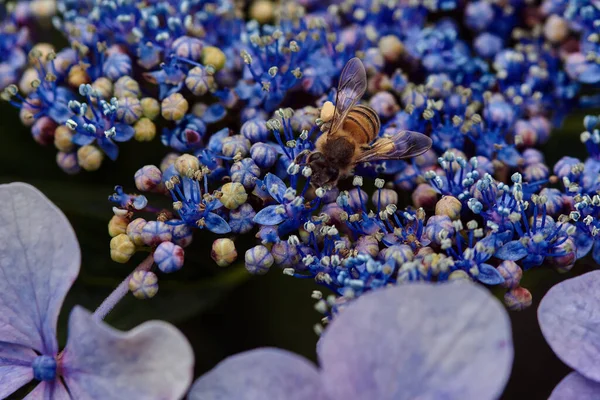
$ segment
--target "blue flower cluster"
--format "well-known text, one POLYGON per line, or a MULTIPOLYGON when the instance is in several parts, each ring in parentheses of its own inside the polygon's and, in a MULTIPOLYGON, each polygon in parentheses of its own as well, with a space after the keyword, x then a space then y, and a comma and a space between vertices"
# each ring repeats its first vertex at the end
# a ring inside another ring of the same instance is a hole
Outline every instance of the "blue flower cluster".
MULTIPOLYGON (((571 110, 600 105, 600 97, 588 93, 600 83, 598 23, 600 12, 594 2, 549 0, 540 5, 518 0, 503 2, 473 1, 460 8, 455 1, 407 2, 342 1, 329 5, 313 1, 253 4, 246 12, 236 2, 225 0, 149 1, 144 8, 129 0, 97 2, 61 0, 53 23, 71 45, 59 51, 44 42, 33 45, 21 39, 14 11, 2 24, 2 45, 19 54, 0 62, 12 75, 3 75, 3 97, 21 109, 20 116, 40 144, 56 144, 58 165, 68 173, 98 170, 104 158, 117 159, 119 141, 152 141, 160 130, 161 143, 172 151, 159 164, 142 166, 135 174, 136 189, 165 196, 173 202, 170 210, 149 202, 145 195, 127 194, 119 186, 111 197, 115 214, 109 224, 112 259, 126 263, 137 250, 153 248, 161 272, 174 272, 182 267, 185 249, 197 229, 228 237, 214 240, 211 256, 220 267, 237 260, 236 239, 254 234, 257 245, 244 248, 244 261, 249 273, 264 274, 274 265, 293 277, 315 280, 339 296, 339 304, 373 289, 414 281, 468 280, 506 289, 505 303, 514 310, 531 305, 531 293, 519 285, 524 271, 546 265, 565 272, 590 251, 600 263, 600 245, 594 244, 600 225, 599 173, 600 169, 600 136, 597 116, 586 117, 581 138, 591 156, 584 162, 566 156, 551 168, 539 148, 571 110), (403 130, 420 132, 431 138, 433 148, 415 158, 355 163, 353 177, 319 188, 312 167, 301 158, 315 151, 319 139, 330 133, 326 109, 338 100, 339 75, 349 59, 359 57, 367 73, 364 102, 382 121, 378 138, 387 138, 403 130)), ((140 297, 150 297, 157 292, 135 286, 140 297)), ((333 302, 323 312, 336 312, 338 302, 333 302)))

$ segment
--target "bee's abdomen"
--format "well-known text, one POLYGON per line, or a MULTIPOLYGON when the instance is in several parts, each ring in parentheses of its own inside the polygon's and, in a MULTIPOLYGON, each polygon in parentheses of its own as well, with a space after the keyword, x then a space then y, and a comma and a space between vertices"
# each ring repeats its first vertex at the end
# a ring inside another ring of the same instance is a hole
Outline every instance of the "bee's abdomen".
POLYGON ((346 118, 343 125, 344 130, 351 133, 354 140, 360 144, 367 144, 373 141, 378 135, 380 128, 380 121, 378 116, 374 110, 367 106, 357 105, 351 109, 346 118))

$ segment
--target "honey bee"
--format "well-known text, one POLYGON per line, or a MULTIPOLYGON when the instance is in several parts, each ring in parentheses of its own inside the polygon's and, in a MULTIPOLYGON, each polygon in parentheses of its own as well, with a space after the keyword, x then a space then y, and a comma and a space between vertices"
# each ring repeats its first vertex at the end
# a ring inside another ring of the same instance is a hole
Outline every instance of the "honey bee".
POLYGON ((431 148, 432 142, 429 137, 421 133, 404 130, 379 138, 380 121, 376 112, 370 107, 357 104, 366 91, 367 85, 366 71, 361 61, 357 58, 353 58, 345 65, 340 77, 333 116, 331 120, 325 127, 325 132, 316 140, 314 152, 306 150, 296 157, 297 162, 307 154, 304 165, 308 165, 312 169, 311 184, 316 187, 335 186, 340 179, 348 176, 354 166, 360 163, 384 160, 393 160, 414 157, 422 154, 431 148))

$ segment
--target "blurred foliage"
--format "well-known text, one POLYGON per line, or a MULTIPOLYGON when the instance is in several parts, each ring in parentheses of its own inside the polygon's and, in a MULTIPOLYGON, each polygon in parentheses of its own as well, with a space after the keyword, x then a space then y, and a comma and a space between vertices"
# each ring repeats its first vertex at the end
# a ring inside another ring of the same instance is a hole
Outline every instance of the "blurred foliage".
MULTIPOLYGON (((160 292, 153 300, 139 301, 129 296, 106 318, 109 323, 120 329, 128 329, 148 319, 163 319, 175 323, 188 337, 196 352, 196 372, 200 375, 228 355, 260 346, 274 346, 288 349, 314 360, 316 339, 312 326, 321 318, 314 308, 310 294, 317 286, 309 281, 288 278, 275 269, 264 277, 250 277, 240 262, 228 268, 219 268, 208 255, 214 236, 199 231, 192 245, 186 251, 186 265, 182 270, 169 276, 160 275, 160 292)), ((114 163, 107 160, 99 171, 71 176, 64 174, 55 163, 55 149, 40 147, 32 139, 28 129, 20 124, 17 112, 3 103, 0 110, 2 145, 0 149, 0 182, 23 181, 38 187, 63 210, 75 228, 81 245, 83 257, 80 276, 68 296, 59 323, 60 338, 64 342, 68 311, 76 303, 93 310, 111 290, 121 282, 135 266, 134 262, 124 265, 110 261, 107 224, 112 214, 107 198, 117 183, 129 190, 134 189, 133 174, 140 166, 158 162, 167 152, 158 139, 151 143, 126 143, 121 145, 122 156, 114 163)), ((544 399, 569 370, 553 354, 545 342, 537 325, 536 310, 541 297, 556 282, 595 267, 584 263, 565 276, 551 270, 540 269, 528 272, 522 284, 532 291, 535 305, 523 312, 511 312, 516 355, 512 376, 504 396, 508 399, 544 399)), ((585 150, 579 139, 584 113, 570 116, 562 128, 555 130, 551 140, 544 148, 547 163, 551 165, 563 155, 585 157, 585 150)), ((250 245, 253 237, 246 237, 245 243, 235 242, 243 262, 243 249, 250 245)))

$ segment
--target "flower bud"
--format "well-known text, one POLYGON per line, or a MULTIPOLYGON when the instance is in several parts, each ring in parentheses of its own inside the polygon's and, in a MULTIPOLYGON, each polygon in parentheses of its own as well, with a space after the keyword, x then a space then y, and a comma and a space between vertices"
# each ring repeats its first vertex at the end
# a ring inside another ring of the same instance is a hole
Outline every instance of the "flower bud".
POLYGON ((87 171, 95 171, 99 169, 103 160, 104 156, 102 152, 99 149, 92 145, 85 145, 78 149, 77 153, 77 157, 78 163, 81 167, 87 171))
POLYGON ((251 5, 249 10, 249 14, 251 19, 255 20, 261 24, 265 24, 269 22, 273 19, 275 7, 272 1, 266 0, 255 0, 251 5))
POLYGON ((250 156, 257 166, 264 169, 268 169, 272 167, 275 163, 277 159, 278 154, 274 147, 268 144, 264 143, 255 143, 250 150, 250 156))
POLYGON ((577 258, 576 251, 576 245, 573 238, 570 237, 559 245, 553 247, 552 252, 554 254, 564 254, 560 256, 552 256, 545 258, 558 272, 563 273, 570 271, 573 267, 577 258))
POLYGON ((267 141, 270 135, 270 132, 266 126, 266 121, 259 119, 251 119, 243 124, 240 129, 240 133, 252 143, 265 142, 267 141))
POLYGON ((179 224, 172 227, 172 241, 179 246, 184 248, 188 246, 192 243, 193 237, 193 233, 192 229, 188 226, 184 224, 179 224))
POLYGON ((77 156, 74 152, 70 153, 62 152, 62 151, 57 153, 56 160, 58 165, 62 170, 68 174, 72 175, 78 173, 81 169, 78 163, 77 156))
POLYGON ((42 145, 47 145, 54 142, 55 129, 56 131, 57 126, 56 122, 48 117, 44 116, 37 119, 31 128, 31 132, 33 137, 36 142, 42 145))
POLYGON ((149 118, 143 117, 137 121, 134 126, 134 140, 141 142, 148 141, 152 141, 156 135, 156 127, 154 123, 149 118))
POLYGON ((522 287, 517 287, 510 290, 505 294, 504 298, 504 302, 509 309, 515 311, 520 311, 525 309, 532 305, 532 296, 530 292, 526 289, 522 287))
POLYGON ((183 154, 176 159, 174 164, 177 171, 181 176, 186 176, 189 171, 194 172, 200 169, 200 163, 199 159, 195 156, 190 154, 183 154))
POLYGON ((569 33, 569 22, 565 19, 555 14, 551 14, 547 19, 544 25, 544 29, 543 29, 545 38, 552 43, 556 44, 561 42, 565 40, 569 33))
POLYGON ((160 107, 160 103, 155 99, 150 97, 142 98, 140 103, 142 107, 143 116, 153 121, 159 115, 161 110, 160 107))
POLYGON ((497 269, 500 274, 505 280, 501 285, 502 287, 511 289, 518 287, 522 277, 523 273, 522 269, 513 261, 505 260, 498 265, 497 269))
POLYGON ((404 45, 397 36, 393 35, 388 35, 380 38, 378 45, 380 51, 384 58, 389 62, 395 62, 400 58, 404 51, 404 45))
POLYGON ((137 218, 132 221, 127 225, 126 232, 132 242, 137 246, 143 246, 144 242, 142 236, 142 231, 147 222, 142 218, 137 218))
POLYGON ((235 246, 234 242, 230 239, 226 238, 222 238, 214 241, 212 245, 211 258, 216 262, 219 267, 224 267, 228 266, 236 260, 238 255, 235 246))
POLYGON ((448 216, 443 215, 441 216, 436 215, 430 217, 427 222, 425 229, 425 234, 429 240, 437 244, 441 244, 442 239, 442 234, 446 233, 448 237, 452 236, 454 233, 454 228, 452 222, 448 216))
MULTIPOLYGON (((105 77, 101 77, 95 80, 92 84, 92 88, 100 94, 102 98, 107 99, 111 97, 113 92, 113 84, 111 80, 105 77)), ((115 93, 115 97, 122 97, 121 95, 117 96, 115 93)))
POLYGON ((251 274, 262 275, 267 273, 269 269, 274 263, 274 258, 266 247, 262 245, 258 245, 248 250, 245 254, 245 264, 246 268, 251 274))
POLYGON ((222 196, 220 199, 221 203, 228 209, 232 210, 237 208, 246 202, 248 196, 244 187, 241 183, 234 182, 230 182, 225 184, 221 189, 222 196))
POLYGON ((86 70, 83 66, 77 64, 72 66, 69 70, 67 81, 71 87, 78 88, 80 85, 90 83, 90 78, 86 70))
POLYGON ((129 223, 129 220, 125 217, 114 215, 109 222, 108 227, 109 236, 113 237, 117 236, 121 234, 125 234, 129 223))
POLYGON ((164 173, 170 166, 174 164, 177 159, 180 155, 177 153, 168 153, 162 160, 160 164, 160 170, 164 173))
POLYGON ((364 254, 368 254, 372 257, 376 257, 379 252, 379 243, 376 238, 370 235, 365 236, 360 236, 355 246, 355 248, 359 253, 364 254))
POLYGON ((448 278, 449 281, 472 281, 471 277, 468 274, 468 273, 463 270, 456 270, 452 272, 451 272, 448 278))
POLYGON ((139 120, 142 115, 142 107, 140 102, 137 98, 131 97, 118 98, 117 118, 127 124, 132 125, 139 120))
POLYGON ((114 96, 120 99, 128 97, 138 99, 141 93, 139 83, 135 80, 129 76, 122 76, 115 82, 114 87, 114 96))
POLYGON ((224 156, 231 157, 239 156, 244 158, 248 153, 250 149, 251 145, 250 141, 244 137, 240 135, 235 135, 228 137, 224 138, 222 142, 222 152, 224 156))
POLYGON ((255 217, 256 213, 251 205, 246 202, 236 209, 230 211, 229 215, 229 219, 228 223, 233 233, 240 234, 244 234, 249 232, 254 226, 253 218, 255 217))
POLYGON ((39 79, 39 75, 37 71, 33 68, 27 68, 23 73, 20 80, 18 85, 20 92, 25 95, 29 95, 35 90, 32 84, 32 82, 39 79))
POLYGON ((157 275, 150 271, 140 271, 142 270, 133 272, 128 285, 129 289, 136 298, 141 299, 148 299, 154 297, 158 291, 158 280, 157 275))
POLYGON ((67 152, 71 151, 74 147, 72 140, 73 135, 70 129, 65 125, 60 125, 55 129, 54 136, 54 143, 56 148, 60 151, 67 152))
POLYGON ((249 158, 246 158, 234 163, 230 169, 230 175, 233 182, 237 182, 242 184, 246 189, 251 190, 255 185, 255 181, 260 175, 261 171, 259 167, 255 164, 253 160, 249 158))
POLYGON ((162 189, 162 172, 156 166, 152 165, 147 165, 137 170, 134 176, 135 183, 138 190, 143 191, 161 191, 162 189))
POLYGON ((119 263, 126 263, 132 257, 136 250, 136 246, 126 234, 119 234, 111 239, 110 244, 110 252, 112 260, 119 263))
POLYGON ((382 210, 389 205, 393 204, 395 206, 398 202, 398 195, 396 191, 389 189, 382 189, 374 192, 371 199, 373 204, 380 207, 382 210))
POLYGON ((183 118, 189 109, 189 105, 187 100, 179 93, 173 93, 164 99, 161 104, 161 111, 163 118, 169 121, 177 121, 183 118))
POLYGON ((172 234, 169 226, 163 222, 159 221, 149 221, 144 225, 142 229, 141 236, 143 243, 149 246, 155 246, 163 242, 172 240, 172 234))
POLYGON ((154 260, 161 271, 165 273, 171 273, 180 270, 184 263, 184 252, 183 248, 169 241, 164 241, 158 245, 154 253, 154 260))
POLYGON ((287 241, 280 241, 274 244, 271 249, 271 254, 276 265, 282 268, 294 267, 300 260, 296 247, 289 245, 287 241))
POLYGON ((212 46, 206 46, 202 51, 202 64, 206 66, 212 65, 216 71, 221 70, 225 65, 226 61, 226 57, 222 50, 216 47, 212 46))
POLYGON ((429 209, 434 208, 437 201, 438 195, 434 188, 430 185, 425 183, 420 183, 415 189, 412 194, 412 198, 413 204, 416 208, 424 208, 429 209))
POLYGON ((459 218, 462 206, 462 204, 459 200, 452 196, 443 196, 437 203, 435 207, 435 214, 439 216, 439 215, 443 215, 448 216, 451 220, 455 220, 459 218))

